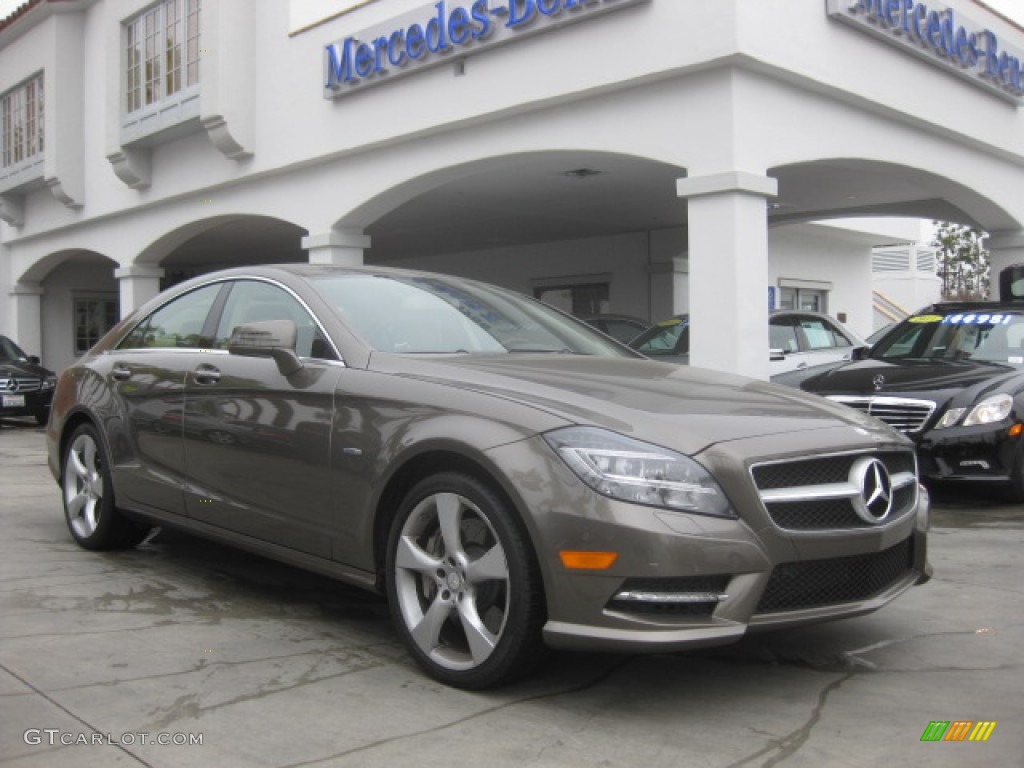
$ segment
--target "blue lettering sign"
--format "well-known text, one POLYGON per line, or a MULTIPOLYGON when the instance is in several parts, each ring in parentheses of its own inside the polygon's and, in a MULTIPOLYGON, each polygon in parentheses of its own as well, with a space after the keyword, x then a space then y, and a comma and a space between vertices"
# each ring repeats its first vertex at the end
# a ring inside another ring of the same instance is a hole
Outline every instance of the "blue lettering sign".
MULTIPOLYGON (((447 0, 435 0, 432 4, 406 13, 401 17, 329 44, 324 49, 324 96, 329 99, 351 91, 355 87, 385 80, 451 59, 451 54, 460 49, 477 50, 507 42, 595 15, 637 5, 651 0, 465 0, 460 4, 447 0)), ((899 3, 907 0, 887 0, 899 3)))
POLYGON ((1002 45, 995 33, 976 24, 950 7, 943 7, 941 0, 827 0, 827 11, 830 16, 905 48, 911 52, 947 67, 961 76, 1018 103, 1024 102, 1024 53, 1002 45))

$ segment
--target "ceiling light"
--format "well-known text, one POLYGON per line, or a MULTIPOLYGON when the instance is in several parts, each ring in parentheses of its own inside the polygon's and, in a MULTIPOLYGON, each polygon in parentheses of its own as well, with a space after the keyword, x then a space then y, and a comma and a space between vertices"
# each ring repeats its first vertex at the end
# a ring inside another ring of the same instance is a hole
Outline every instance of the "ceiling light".
POLYGON ((564 172, 564 175, 568 177, 580 179, 598 175, 602 173, 601 171, 587 168, 581 168, 572 170, 564 172))

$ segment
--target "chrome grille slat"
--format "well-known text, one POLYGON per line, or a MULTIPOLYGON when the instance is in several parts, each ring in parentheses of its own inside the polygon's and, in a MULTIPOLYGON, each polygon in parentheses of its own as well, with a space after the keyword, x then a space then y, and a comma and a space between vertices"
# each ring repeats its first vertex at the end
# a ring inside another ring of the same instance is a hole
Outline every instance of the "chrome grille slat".
POLYGON ((856 505, 862 504, 861 489, 851 476, 851 469, 865 457, 881 459, 890 477, 893 501, 892 510, 882 524, 888 525, 914 511, 917 503, 917 472, 913 450, 863 451, 769 462, 752 465, 750 471, 764 508, 772 522, 780 529, 798 533, 817 533, 831 531, 862 530, 875 526, 858 513, 856 505))
POLYGON ((0 379, 0 392, 11 392, 17 394, 39 391, 43 382, 37 377, 4 377, 0 379), (16 382, 17 386, 12 388, 12 382, 16 382))
POLYGON ((860 396, 828 395, 828 399, 855 409, 861 412, 879 419, 895 429, 905 433, 912 433, 921 431, 936 408, 935 401, 887 396, 860 396))

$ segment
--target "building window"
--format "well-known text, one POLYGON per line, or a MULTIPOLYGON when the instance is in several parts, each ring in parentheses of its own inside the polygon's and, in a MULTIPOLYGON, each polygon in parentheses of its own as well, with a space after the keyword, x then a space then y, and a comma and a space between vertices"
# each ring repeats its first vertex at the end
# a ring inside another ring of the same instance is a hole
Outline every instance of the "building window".
POLYGON ((73 303, 75 351, 77 355, 83 354, 96 344, 100 338, 118 322, 118 300, 112 296, 92 296, 90 297, 75 297, 73 303))
POLYGON ((199 82, 200 0, 165 0, 125 24, 125 99, 125 110, 130 114, 167 100, 199 82))
POLYGON ((0 113, 2 113, 2 159, 4 167, 13 167, 42 154, 44 150, 44 102, 43 75, 39 74, 21 85, 4 94, 0 103, 0 113))
POLYGON ((826 312, 827 292, 815 289, 783 287, 780 292, 780 309, 793 310, 826 312))
POLYGON ((534 292, 535 297, 541 301, 578 317, 589 317, 608 312, 610 291, 608 282, 568 285, 556 285, 537 287, 534 292))

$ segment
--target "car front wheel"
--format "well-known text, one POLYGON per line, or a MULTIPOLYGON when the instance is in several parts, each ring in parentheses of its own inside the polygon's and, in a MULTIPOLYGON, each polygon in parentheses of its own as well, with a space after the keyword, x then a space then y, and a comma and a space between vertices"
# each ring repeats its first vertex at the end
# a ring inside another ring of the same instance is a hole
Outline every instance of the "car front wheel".
POLYGON ((130 548, 141 542, 149 532, 149 527, 125 518, 115 507, 108 463, 102 443, 94 427, 88 423, 77 428, 68 441, 64 456, 61 485, 66 519, 71 534, 79 545, 89 550, 104 550, 130 548))
POLYGON ((442 473, 421 481, 406 496, 393 523, 387 545, 386 576, 388 598, 396 628, 413 657, 435 679, 460 688, 479 689, 509 681, 531 670, 545 653, 540 631, 544 620, 544 603, 539 570, 525 534, 507 503, 484 484, 466 474, 442 473))

